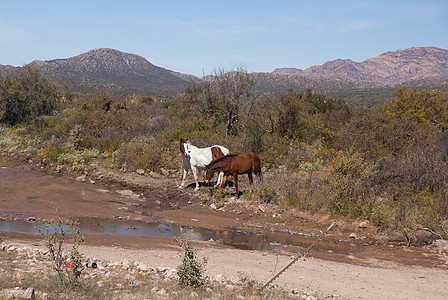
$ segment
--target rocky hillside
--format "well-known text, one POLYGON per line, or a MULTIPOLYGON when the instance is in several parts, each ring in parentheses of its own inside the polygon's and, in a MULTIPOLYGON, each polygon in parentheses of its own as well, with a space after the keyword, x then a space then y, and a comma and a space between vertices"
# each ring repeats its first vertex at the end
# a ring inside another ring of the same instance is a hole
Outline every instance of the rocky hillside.
MULTIPOLYGON (((282 76, 286 81, 294 85, 294 80, 298 81, 304 78, 314 81, 319 80, 329 88, 338 88, 338 86, 343 85, 348 88, 351 87, 363 88, 393 86, 404 84, 414 85, 431 83, 436 84, 446 84, 448 80, 448 50, 432 47, 416 47, 403 50, 388 52, 362 62, 358 63, 348 59, 339 59, 327 62, 320 66, 313 66, 304 70, 289 68, 282 68, 274 70, 270 75, 282 76)), ((325 86, 320 85, 320 87, 325 88, 325 86)))
MULTIPOLYGON (((400 85, 436 87, 448 85, 448 50, 432 47, 416 47, 403 50, 388 52, 358 63, 348 59, 339 59, 327 62, 320 66, 313 66, 304 70, 293 68, 280 68, 268 73, 257 73, 257 86, 260 90, 273 91, 289 89, 303 89, 310 88, 320 92, 350 89, 390 88, 400 85)), ((93 92, 101 90, 108 90, 113 93, 120 94, 138 93, 155 94, 175 93, 181 91, 192 82, 201 79, 192 75, 175 72, 154 65, 144 58, 134 54, 124 53, 113 49, 99 48, 70 58, 45 61, 34 61, 30 64, 41 68, 45 75, 55 76, 61 85, 66 84, 75 91, 86 92, 93 92)), ((0 66, 0 71, 7 73, 12 73, 20 71, 20 67, 0 66)))
POLYGON ((134 92, 155 92, 178 91, 184 86, 189 85, 189 77, 165 69, 152 64, 142 57, 137 55, 121 52, 113 49, 99 48, 87 52, 71 58, 45 61, 34 61, 29 64, 40 68, 45 75, 55 75, 58 81, 68 85, 77 91, 85 91, 89 92, 106 89, 112 92, 121 92, 125 93, 134 92))

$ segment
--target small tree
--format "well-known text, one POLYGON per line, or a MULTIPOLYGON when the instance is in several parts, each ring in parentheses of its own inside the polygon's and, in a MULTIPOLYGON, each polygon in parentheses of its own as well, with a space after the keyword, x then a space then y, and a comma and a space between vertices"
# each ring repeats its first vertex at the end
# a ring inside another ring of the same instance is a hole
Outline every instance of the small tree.
POLYGON ((6 75, 0 76, 0 122, 11 124, 24 122, 28 122, 41 115, 47 115, 52 113, 58 104, 59 97, 57 89, 54 83, 47 78, 43 76, 39 70, 28 65, 26 65, 21 72, 15 75, 6 75))
POLYGON ((204 258, 202 262, 198 261, 197 254, 197 250, 191 246, 186 240, 180 239, 174 239, 180 247, 184 249, 184 255, 182 259, 182 263, 177 269, 177 273, 179 277, 179 281, 180 285, 187 286, 196 287, 200 287, 204 285, 203 274, 207 260, 204 258))
POLYGON ((75 226, 71 227, 65 226, 60 220, 54 223, 48 224, 43 228, 37 228, 37 231, 42 234, 46 241, 46 245, 49 250, 50 259, 57 274, 61 282, 64 286, 74 288, 80 286, 80 277, 84 269, 84 264, 82 256, 78 249, 79 246, 85 239, 81 236, 79 228, 75 226), (69 253, 65 255, 63 248, 64 243, 69 233, 74 233, 74 238, 73 245, 69 253))
POLYGON ((280 100, 277 106, 278 116, 277 129, 279 136, 291 139, 304 139, 310 136, 309 132, 312 130, 311 124, 309 122, 310 118, 306 111, 305 104, 303 100, 303 95, 292 90, 290 90, 280 95, 280 100))
POLYGON ((233 135, 237 134, 237 128, 241 121, 241 116, 250 116, 257 102, 255 90, 255 85, 256 81, 254 75, 249 73, 240 67, 237 71, 227 72, 221 69, 217 70, 214 75, 210 76, 205 80, 199 84, 195 83, 186 89, 186 101, 199 104, 200 110, 202 115, 208 117, 213 117, 218 122, 225 122, 226 126, 226 135, 233 135))

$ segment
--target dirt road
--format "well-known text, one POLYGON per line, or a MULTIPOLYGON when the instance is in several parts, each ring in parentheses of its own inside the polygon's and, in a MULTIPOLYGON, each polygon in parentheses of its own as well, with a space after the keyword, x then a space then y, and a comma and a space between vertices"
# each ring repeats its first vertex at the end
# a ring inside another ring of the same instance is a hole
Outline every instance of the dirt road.
MULTIPOLYGON (((311 240, 335 219, 338 226, 324 238, 334 244, 347 245, 353 244, 360 250, 352 253, 333 251, 311 251, 306 260, 297 262, 274 283, 290 290, 304 290, 319 291, 324 296, 334 295, 351 299, 448 299, 448 244, 444 241, 438 241, 432 245, 404 247, 397 243, 386 242, 387 238, 378 234, 377 229, 371 225, 366 228, 359 228, 360 221, 322 214, 297 211, 283 212, 271 206, 258 204, 251 205, 239 202, 223 203, 209 196, 206 187, 199 193, 193 193, 193 188, 177 190, 178 179, 152 178, 135 175, 112 174, 105 171, 84 176, 71 176, 51 175, 44 171, 7 156, 0 166, 0 218, 9 220, 20 219, 40 220, 69 219, 75 217, 90 217, 120 222, 131 220, 143 223, 151 223, 155 220, 215 230, 233 229, 266 230, 308 235, 311 240), (359 238, 349 238, 350 233, 354 234, 359 238)), ((225 246, 215 241, 193 242, 199 250, 199 256, 208 258, 207 271, 208 276, 224 276, 230 279, 236 279, 243 274, 260 282, 265 282, 289 262, 298 249, 280 245, 269 250, 241 250, 225 246)), ((179 264, 179 249, 170 238, 131 235, 119 233, 88 233, 81 249, 84 254, 101 260, 118 261, 139 261, 151 266, 162 266, 174 268, 179 264)), ((0 231, 0 239, 13 243, 35 247, 43 247, 43 242, 37 234, 6 231, 0 231)))

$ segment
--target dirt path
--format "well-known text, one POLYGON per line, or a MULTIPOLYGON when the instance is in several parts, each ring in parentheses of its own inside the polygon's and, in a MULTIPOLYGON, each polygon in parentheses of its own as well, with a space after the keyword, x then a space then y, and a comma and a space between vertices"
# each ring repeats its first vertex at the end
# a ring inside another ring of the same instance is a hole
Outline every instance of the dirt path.
MULTIPOLYGON (((362 247, 362 251, 350 254, 312 251, 305 261, 299 261, 277 280, 276 284, 287 289, 320 291, 324 295, 336 295, 351 299, 448 299, 448 245, 442 240, 430 246, 406 248, 396 243, 386 243, 384 236, 378 235, 376 228, 370 225, 366 228, 359 228, 359 221, 323 214, 295 211, 283 212, 266 205, 250 205, 236 201, 225 205, 210 198, 206 191, 194 194, 191 187, 179 192, 176 179, 152 178, 135 175, 116 175, 103 172, 76 178, 49 175, 8 157, 0 167, 0 216, 4 219, 22 219, 33 218, 38 220, 86 216, 119 220, 136 220, 140 222, 152 222, 156 219, 217 230, 233 228, 251 228, 255 230, 265 229, 307 234, 314 237, 334 219, 339 225, 325 238, 341 244, 353 243, 362 247), (355 233, 360 239, 349 239, 349 233, 355 233)), ((103 260, 114 261, 139 261, 151 266, 160 266, 175 268, 179 263, 179 249, 170 238, 135 236, 123 234, 86 234, 86 243, 80 248, 86 255, 103 260)), ((236 279, 243 274, 260 282, 265 282, 290 261, 294 250, 282 247, 267 251, 238 250, 211 242, 193 242, 199 250, 199 256, 208 258, 207 271, 208 276, 224 276, 230 279, 236 279)), ((43 247, 43 243, 37 234, 30 234, 0 231, 0 239, 10 242, 35 247, 43 247)))

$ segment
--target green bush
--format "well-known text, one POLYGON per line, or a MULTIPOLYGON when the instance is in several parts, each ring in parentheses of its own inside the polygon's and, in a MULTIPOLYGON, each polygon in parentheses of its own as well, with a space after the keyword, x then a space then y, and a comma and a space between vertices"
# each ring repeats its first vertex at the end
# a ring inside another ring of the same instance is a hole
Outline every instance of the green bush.
POLYGON ((197 254, 197 250, 190 245, 188 241, 181 239, 175 239, 176 243, 185 251, 182 258, 182 264, 178 266, 177 271, 179 278, 179 284, 183 286, 197 287, 201 287, 205 284, 203 276, 207 259, 203 258, 202 262, 198 261, 197 254))
MULTIPOLYGON (((165 141, 161 138, 157 139, 153 137, 143 137, 143 136, 132 140, 132 141, 126 144, 123 144, 120 151, 116 152, 115 159, 116 165, 121 168, 126 165, 126 169, 133 172, 138 169, 142 169, 146 171, 162 174, 164 170, 177 170, 180 162, 180 160, 173 157, 173 153, 173 149, 178 149, 178 145, 176 148, 170 141, 165 141)), ((174 151, 178 155, 179 155, 177 151, 174 151)))
POLYGON ((21 72, 15 75, 8 75, 0 76, 0 121, 7 124, 24 123, 29 122, 35 119, 39 116, 52 114, 57 107, 60 97, 54 83, 46 77, 42 76, 39 70, 28 65, 26 65, 21 72))
POLYGON ((323 178, 323 182, 325 186, 326 198, 326 206, 330 212, 335 212, 354 217, 370 218, 373 202, 370 201, 372 192, 371 188, 373 185, 372 179, 375 174, 375 165, 367 162, 361 154, 357 153, 352 153, 340 151, 334 157, 334 159, 327 164, 323 178))

